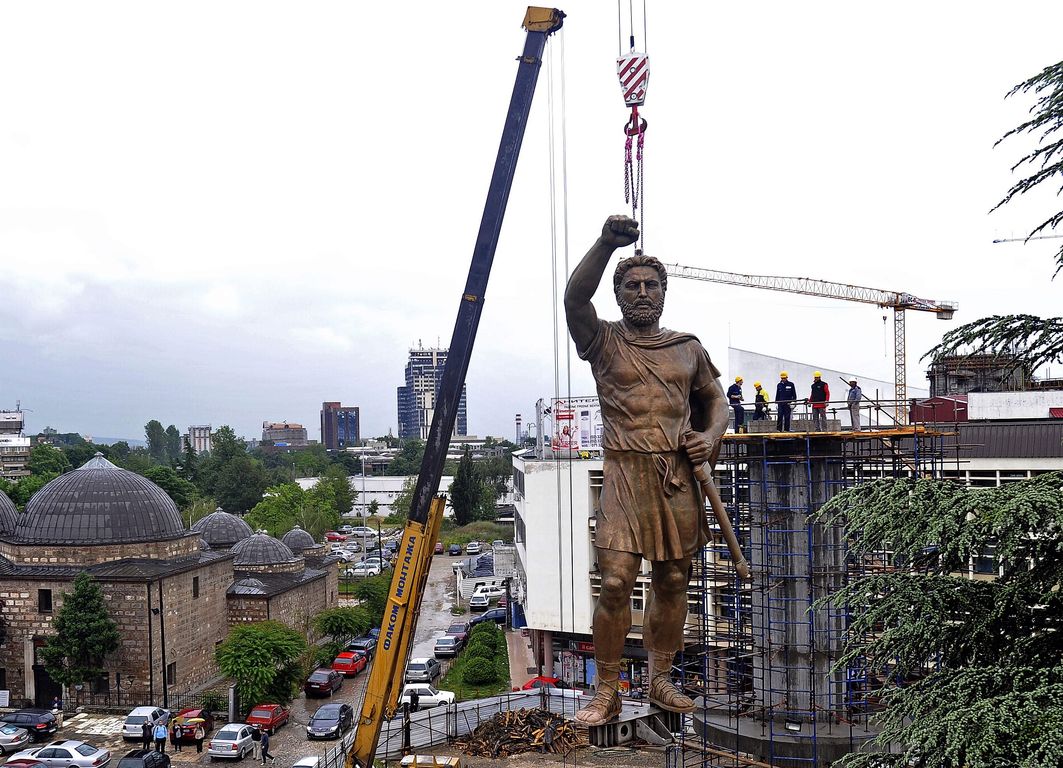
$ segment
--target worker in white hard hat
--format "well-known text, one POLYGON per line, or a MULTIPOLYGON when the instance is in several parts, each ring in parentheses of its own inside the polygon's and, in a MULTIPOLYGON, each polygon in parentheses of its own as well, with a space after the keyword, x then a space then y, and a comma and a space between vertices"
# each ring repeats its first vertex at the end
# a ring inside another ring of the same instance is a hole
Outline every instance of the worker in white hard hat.
POLYGON ((857 380, 854 378, 849 380, 849 388, 846 399, 851 419, 852 431, 861 431, 861 419, 860 406, 862 398, 862 391, 858 384, 857 380))
POLYGON ((812 430, 822 432, 826 431, 826 408, 830 398, 828 382, 823 381, 821 372, 815 370, 810 395, 806 402, 811 403, 812 413, 812 430))
POLYGON ((769 402, 767 390, 762 387, 761 382, 754 382, 755 392, 755 407, 754 420, 762 420, 768 418, 768 404, 769 402))
POLYGON ((787 372, 782 370, 776 392, 777 414, 777 429, 781 432, 789 432, 791 425, 791 416, 792 404, 797 398, 795 385, 789 381, 787 372))
POLYGON ((734 382, 728 389, 726 394, 734 415, 734 430, 736 434, 744 431, 744 409, 742 404, 743 398, 742 389, 743 377, 736 376, 734 382))

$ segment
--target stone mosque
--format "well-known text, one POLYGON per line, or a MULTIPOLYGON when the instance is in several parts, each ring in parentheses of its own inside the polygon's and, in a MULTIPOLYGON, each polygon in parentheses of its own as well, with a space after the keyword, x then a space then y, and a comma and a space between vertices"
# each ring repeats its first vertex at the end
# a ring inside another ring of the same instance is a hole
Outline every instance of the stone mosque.
POLYGON ((279 540, 251 529, 240 517, 218 510, 186 529, 174 503, 161 488, 138 474, 119 468, 98 454, 80 468, 56 478, 33 495, 22 513, 0 492, 0 690, 9 690, 11 704, 49 705, 55 695, 63 695, 40 663, 39 650, 53 633, 52 620, 77 575, 86 570, 99 585, 120 634, 120 647, 106 659, 107 673, 78 695, 106 698, 120 691, 122 701, 161 704, 169 695, 194 691, 219 679, 213 653, 233 625, 271 619, 306 632, 314 614, 338 604, 338 571, 334 559, 305 531, 295 528, 279 540))

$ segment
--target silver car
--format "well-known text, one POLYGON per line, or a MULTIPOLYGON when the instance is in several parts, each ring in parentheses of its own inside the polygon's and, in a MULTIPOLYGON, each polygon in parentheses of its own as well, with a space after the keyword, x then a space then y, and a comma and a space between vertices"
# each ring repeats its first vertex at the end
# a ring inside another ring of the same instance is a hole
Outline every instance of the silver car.
POLYGON ((100 768, 110 762, 111 756, 109 751, 81 741, 66 740, 52 742, 44 746, 22 751, 12 756, 11 760, 35 760, 51 768, 68 768, 73 765, 82 768, 100 768))
POLYGON ((146 720, 152 729, 159 724, 168 725, 170 715, 169 711, 160 707, 142 706, 133 709, 127 716, 123 724, 122 737, 126 740, 140 740, 142 736, 142 726, 146 720))
POLYGON ((22 748, 30 739, 30 735, 28 730, 14 725, 13 724, 0 724, 0 754, 4 754, 15 751, 22 748))
POLYGON ((432 683, 435 679, 441 675, 441 665, 436 659, 429 657, 421 657, 417 658, 412 658, 407 665, 405 675, 405 682, 409 683, 416 682, 421 682, 432 683))
POLYGON ((208 753, 211 758, 219 758, 242 759, 245 755, 254 753, 254 745, 252 737, 252 727, 243 723, 228 723, 219 729, 210 740, 208 746, 208 753))

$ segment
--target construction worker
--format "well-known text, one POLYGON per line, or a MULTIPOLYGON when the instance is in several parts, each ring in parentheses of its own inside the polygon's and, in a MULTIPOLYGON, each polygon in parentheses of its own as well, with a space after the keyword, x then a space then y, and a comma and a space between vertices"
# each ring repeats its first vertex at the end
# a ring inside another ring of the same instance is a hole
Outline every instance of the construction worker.
POLYGON ((734 413, 734 430, 736 434, 744 431, 744 409, 742 405, 743 396, 742 391, 743 377, 737 376, 734 381, 735 383, 729 387, 726 394, 734 413))
POLYGON ((768 405, 769 401, 767 391, 762 388, 761 382, 754 382, 755 392, 755 407, 754 420, 768 419, 768 405))
POLYGON ((797 400, 795 385, 788 380, 788 373, 783 370, 780 374, 780 380, 777 386, 776 397, 777 407, 777 429, 781 432, 789 432, 791 425, 792 402, 797 400))
POLYGON ((826 407, 830 397, 828 384, 823 381, 821 372, 815 370, 810 396, 805 400, 812 405, 812 430, 821 432, 826 431, 826 407))
POLYGON ((860 405, 862 397, 862 391, 856 379, 851 379, 849 382, 850 388, 847 394, 847 403, 851 419, 852 431, 860 431, 861 427, 861 422, 860 405))

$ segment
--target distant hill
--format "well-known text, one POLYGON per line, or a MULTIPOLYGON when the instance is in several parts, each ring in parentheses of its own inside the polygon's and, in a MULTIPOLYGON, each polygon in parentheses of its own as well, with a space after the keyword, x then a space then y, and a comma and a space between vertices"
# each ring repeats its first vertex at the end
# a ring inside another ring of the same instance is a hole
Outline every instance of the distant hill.
POLYGON ((142 447, 147 447, 147 442, 143 439, 121 437, 108 437, 92 435, 92 443, 99 445, 112 445, 118 442, 126 442, 131 448, 142 447))

